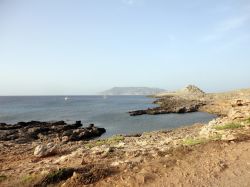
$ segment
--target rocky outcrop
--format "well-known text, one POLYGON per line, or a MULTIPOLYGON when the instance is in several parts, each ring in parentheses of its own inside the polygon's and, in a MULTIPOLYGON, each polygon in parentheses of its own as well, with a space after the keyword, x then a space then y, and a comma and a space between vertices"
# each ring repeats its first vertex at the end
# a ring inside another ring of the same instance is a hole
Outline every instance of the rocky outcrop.
POLYGON ((205 92, 196 86, 194 85, 189 85, 187 86, 183 89, 178 92, 183 92, 189 94, 193 94, 197 95, 201 94, 205 94, 205 92))
POLYGON ((29 121, 31 122, 20 122, 16 124, 12 125, 7 124, 3 123, 0 124, 0 141, 14 141, 24 143, 35 140, 40 139, 58 138, 64 141, 74 141, 85 140, 97 137, 101 135, 107 131, 103 128, 96 127, 92 124, 89 125, 89 127, 83 128, 82 127, 81 121, 77 121, 73 124, 67 124, 63 121, 51 122, 29 121))
POLYGON ((149 108, 145 110, 130 111, 129 114, 132 116, 142 115, 144 114, 155 115, 159 114, 178 113, 186 113, 195 112, 199 110, 201 106, 202 106, 206 105, 207 101, 206 97, 206 93, 196 86, 192 85, 189 85, 184 88, 180 90, 173 92, 165 92, 158 94, 155 95, 156 98, 158 98, 154 103, 154 104, 158 104, 160 106, 153 108, 149 108))
POLYGON ((161 105, 159 107, 151 108, 144 110, 142 110, 132 111, 128 113, 132 116, 142 115, 144 114, 155 115, 159 114, 178 113, 187 113, 194 112, 198 111, 201 106, 205 105, 205 103, 204 101, 194 100, 185 99, 181 97, 177 96, 166 96, 155 101, 155 102, 153 103, 161 105))
POLYGON ((198 97, 202 97, 206 95, 206 93, 202 90, 196 86, 194 85, 189 85, 187 86, 182 89, 170 92, 165 92, 159 93, 154 95, 154 97, 159 98, 166 96, 184 96, 186 98, 191 98, 196 99, 198 97))
POLYGON ((58 146, 56 144, 52 143, 48 143, 47 145, 40 145, 35 148, 34 155, 36 157, 44 157, 56 154, 58 151, 58 146))

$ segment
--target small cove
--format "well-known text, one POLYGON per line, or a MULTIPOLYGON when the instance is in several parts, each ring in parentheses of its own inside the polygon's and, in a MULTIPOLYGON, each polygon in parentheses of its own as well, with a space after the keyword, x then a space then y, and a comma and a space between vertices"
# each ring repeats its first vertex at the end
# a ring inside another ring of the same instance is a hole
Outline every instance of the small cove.
POLYGON ((86 127, 89 123, 93 123, 97 126, 106 128, 107 132, 102 137, 106 137, 118 134, 132 134, 157 130, 163 130, 175 128, 200 122, 207 122, 216 117, 215 115, 199 112, 184 114, 145 115, 139 116, 129 116, 128 111, 133 110, 144 109, 150 107, 155 107, 152 103, 155 99, 142 96, 110 96, 106 97, 100 96, 67 96, 67 100, 65 100, 65 96, 29 96, 23 97, 0 97, 0 122, 11 123, 9 124, 16 123, 20 121, 29 121, 33 120, 44 121, 52 121, 63 120, 70 124, 80 119, 86 127))

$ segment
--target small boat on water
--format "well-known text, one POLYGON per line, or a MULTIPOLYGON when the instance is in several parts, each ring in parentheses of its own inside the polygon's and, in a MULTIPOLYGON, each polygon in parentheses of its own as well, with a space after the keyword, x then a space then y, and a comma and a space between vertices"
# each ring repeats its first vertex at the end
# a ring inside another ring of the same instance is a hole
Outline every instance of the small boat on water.
POLYGON ((65 97, 64 100, 66 101, 70 98, 67 97, 65 97))

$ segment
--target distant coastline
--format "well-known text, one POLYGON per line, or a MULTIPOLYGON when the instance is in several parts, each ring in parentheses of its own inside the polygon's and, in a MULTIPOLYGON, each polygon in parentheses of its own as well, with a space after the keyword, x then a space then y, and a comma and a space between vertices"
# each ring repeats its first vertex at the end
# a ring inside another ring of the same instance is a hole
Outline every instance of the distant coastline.
POLYGON ((166 92, 166 90, 158 88, 141 87, 114 87, 110 89, 102 92, 99 94, 104 95, 154 95, 162 92, 166 92))

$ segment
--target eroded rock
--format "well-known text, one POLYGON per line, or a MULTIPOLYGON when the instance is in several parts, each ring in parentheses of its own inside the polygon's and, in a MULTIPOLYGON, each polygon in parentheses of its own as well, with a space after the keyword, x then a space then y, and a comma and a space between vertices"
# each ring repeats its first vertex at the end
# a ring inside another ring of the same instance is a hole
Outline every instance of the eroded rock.
POLYGON ((64 142, 85 140, 93 138, 100 136, 107 131, 103 128, 96 127, 92 124, 86 128, 82 128, 81 121, 77 121, 73 124, 67 124, 63 121, 53 122, 47 122, 31 121, 29 122, 20 122, 16 124, 12 125, 7 124, 3 123, 0 123, 0 141, 13 141, 21 143, 25 143, 40 139, 41 140, 44 138, 55 139, 60 140, 64 142))
POLYGON ((132 116, 143 115, 143 114, 154 115, 160 114, 177 113, 187 113, 194 112, 198 111, 201 106, 205 105, 205 101, 191 99, 187 99, 177 96, 169 96, 158 99, 153 103, 158 104, 161 106, 153 108, 149 108, 145 110, 141 110, 131 111, 128 113, 132 116))
POLYGON ((34 156, 37 157, 41 157, 39 158, 49 156, 56 154, 58 151, 58 145, 57 145, 53 143, 49 143, 46 145, 39 145, 35 148, 34 152, 34 156))

